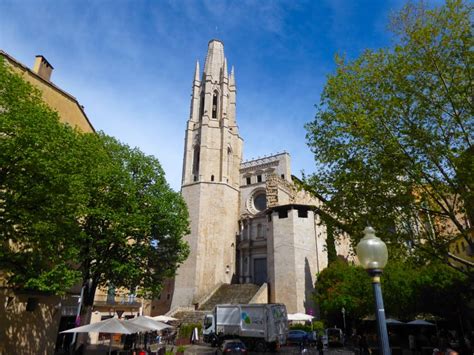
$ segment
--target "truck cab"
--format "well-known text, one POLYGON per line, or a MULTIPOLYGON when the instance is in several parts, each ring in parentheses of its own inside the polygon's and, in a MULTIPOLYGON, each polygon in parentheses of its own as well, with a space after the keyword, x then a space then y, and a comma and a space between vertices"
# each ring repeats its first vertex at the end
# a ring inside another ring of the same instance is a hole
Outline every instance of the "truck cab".
POLYGON ((206 314, 204 318, 203 325, 203 341, 207 343, 213 343, 213 339, 215 338, 216 327, 215 326, 215 319, 213 314, 206 314))

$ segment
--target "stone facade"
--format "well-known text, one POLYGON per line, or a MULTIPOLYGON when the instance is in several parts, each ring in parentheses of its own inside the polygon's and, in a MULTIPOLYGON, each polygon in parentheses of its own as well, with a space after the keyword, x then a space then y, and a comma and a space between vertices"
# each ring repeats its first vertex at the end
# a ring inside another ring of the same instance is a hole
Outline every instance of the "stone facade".
POLYGON ((242 154, 242 143, 235 120, 235 98, 236 92, 233 68, 229 75, 222 42, 213 39, 209 44, 204 69, 201 77, 199 63, 197 63, 193 82, 190 114, 186 130, 183 168, 182 193, 189 209, 191 224, 191 233, 186 238, 191 250, 189 257, 180 267, 175 282, 175 289, 171 307, 189 306, 197 303, 211 292, 219 283, 230 283, 235 263, 235 236, 238 231, 239 171, 242 154))
MULTIPOLYGON (((297 188, 292 179, 289 154, 286 152, 241 163, 242 141, 239 135, 235 114, 236 92, 234 70, 229 75, 222 42, 212 39, 209 43, 205 66, 201 77, 199 62, 196 66, 192 90, 190 114, 186 129, 183 166, 182 193, 189 209, 191 224, 191 233, 186 237, 191 249, 190 256, 179 269, 175 281, 171 308, 186 307, 198 307, 203 300, 222 283, 252 283, 265 286, 268 291, 266 295, 259 294, 259 301, 285 303, 289 312, 317 312, 311 300, 317 273, 327 266, 326 239, 326 229, 316 211, 321 202, 305 191, 297 188)), ((338 254, 347 257, 350 253, 348 240, 341 239, 336 247, 338 254)), ((163 293, 171 292, 169 286, 163 293)))

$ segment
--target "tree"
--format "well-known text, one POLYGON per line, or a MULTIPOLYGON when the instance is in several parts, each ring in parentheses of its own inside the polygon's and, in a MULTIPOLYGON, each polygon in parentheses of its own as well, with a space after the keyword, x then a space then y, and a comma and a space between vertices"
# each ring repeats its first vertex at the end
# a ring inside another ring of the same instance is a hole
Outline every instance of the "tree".
POLYGON ((359 319, 371 313, 373 301, 370 290, 370 279, 362 268, 349 265, 344 261, 339 259, 331 263, 318 275, 315 287, 315 301, 319 306, 324 318, 329 320, 329 325, 333 319, 339 319, 343 306, 349 316, 354 319, 359 319))
POLYGON ((61 294, 76 283, 80 276, 79 271, 70 267, 72 262, 77 261, 78 253, 69 237, 81 233, 76 219, 87 200, 85 178, 82 174, 79 150, 79 134, 68 126, 60 124, 58 114, 50 109, 42 102, 40 93, 18 75, 12 73, 4 61, 0 57, 0 235, 2 247, 0 249, 0 270, 6 272, 6 278, 11 286, 61 294))
MULTIPOLYGON (((324 201, 323 212, 334 219, 333 223, 353 237, 354 245, 361 238, 361 231, 368 222, 386 239, 393 254, 402 257, 413 250, 420 251, 419 255, 444 260, 454 267, 448 245, 458 238, 463 238, 474 251, 472 225, 474 184, 473 179, 473 154, 474 127, 472 78, 473 74, 472 36, 470 17, 473 6, 460 0, 450 0, 443 6, 428 11, 421 6, 408 5, 394 19, 392 28, 398 37, 398 44, 391 48, 365 52, 353 61, 338 57, 336 73, 328 78, 314 121, 306 125, 308 144, 315 155, 318 172, 305 179, 306 186, 324 201)), ((464 264, 472 269, 472 263, 463 259, 464 264)))
MULTIPOLYGON (((390 261, 384 271, 382 281, 384 304, 388 316, 404 320, 410 320, 419 314, 430 314, 447 319, 457 319, 459 310, 466 308, 472 297, 472 291, 465 275, 440 262, 435 262, 424 265, 418 264, 415 258, 403 261, 390 261)), ((319 306, 325 319, 329 320, 329 324, 341 318, 341 310, 344 306, 349 320, 358 320, 374 314, 374 301, 370 279, 365 270, 358 266, 350 265, 341 260, 332 263, 317 276, 315 300, 319 306)))
POLYGON ((184 261, 188 254, 188 247, 183 237, 188 231, 188 217, 186 205, 180 194, 173 191, 166 182, 164 173, 158 161, 154 158, 120 143, 116 140, 103 134, 87 136, 89 150, 93 151, 100 169, 91 171, 88 188, 90 198, 83 214, 78 221, 82 232, 78 237, 81 245, 80 254, 82 278, 89 289, 85 304, 92 305, 94 291, 97 285, 105 286, 111 284, 117 287, 138 288, 139 292, 148 297, 159 295, 163 279, 174 276, 178 265, 184 261))
POLYGON ((58 115, 43 103, 39 93, 1 62, 0 67, 0 105, 1 109, 0 132, 0 227, 2 247, 0 251, 0 268, 11 286, 60 294, 79 281, 87 287, 85 305, 92 305, 96 287, 112 284, 117 287, 136 288, 146 297, 158 296, 164 278, 173 276, 178 266, 187 257, 188 248, 183 236, 188 232, 188 216, 184 199, 170 188, 158 160, 103 134, 82 134, 59 122, 58 115))

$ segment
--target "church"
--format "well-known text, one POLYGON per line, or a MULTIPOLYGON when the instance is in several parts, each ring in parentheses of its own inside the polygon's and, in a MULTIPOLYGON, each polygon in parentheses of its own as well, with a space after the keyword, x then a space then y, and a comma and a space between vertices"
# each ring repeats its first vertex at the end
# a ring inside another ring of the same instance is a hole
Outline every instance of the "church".
MULTIPOLYGON (((312 299, 316 275, 328 264, 326 248, 327 231, 317 212, 321 202, 306 191, 298 188, 291 173, 290 155, 286 152, 249 161, 242 162, 243 140, 239 133, 236 112, 236 81, 233 67, 229 70, 223 43, 216 39, 209 41, 207 54, 202 72, 198 61, 195 68, 190 107, 190 114, 186 124, 181 192, 188 206, 190 217, 190 234, 185 237, 190 247, 190 257, 179 267, 175 280, 164 289, 169 311, 180 309, 196 309, 224 284, 254 284, 260 287, 257 302, 285 303, 289 313, 299 312, 312 314, 316 311, 312 299)), ((336 246, 337 254, 347 258, 350 253, 349 242, 344 240, 336 246)))

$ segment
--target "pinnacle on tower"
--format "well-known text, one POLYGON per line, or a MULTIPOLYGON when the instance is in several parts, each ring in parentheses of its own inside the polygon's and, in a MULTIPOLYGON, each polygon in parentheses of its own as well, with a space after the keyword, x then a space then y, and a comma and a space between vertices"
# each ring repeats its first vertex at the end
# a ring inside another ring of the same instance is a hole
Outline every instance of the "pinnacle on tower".
POLYGON ((234 70, 234 66, 232 66, 229 80, 229 87, 235 87, 235 79, 234 70))
POLYGON ((219 80, 220 76, 220 71, 224 64, 224 49, 223 44, 221 41, 214 39, 209 42, 208 46, 208 50, 205 63, 204 72, 205 75, 210 75, 213 80, 219 80))
POLYGON ((200 75, 200 70, 199 61, 196 61, 195 73, 194 77, 194 81, 195 81, 199 82, 200 80, 199 73, 200 75))
POLYGON ((226 79, 228 78, 227 61, 227 60, 224 56, 224 63, 223 74, 223 78, 226 79))

